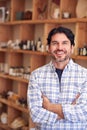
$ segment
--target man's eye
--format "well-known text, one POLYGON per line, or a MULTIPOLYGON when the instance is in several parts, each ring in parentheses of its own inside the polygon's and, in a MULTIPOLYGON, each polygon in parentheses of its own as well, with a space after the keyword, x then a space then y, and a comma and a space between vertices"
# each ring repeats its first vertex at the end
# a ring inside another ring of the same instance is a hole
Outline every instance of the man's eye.
POLYGON ((57 42, 53 42, 50 44, 54 45, 57 45, 57 42))
POLYGON ((67 44, 67 42, 63 42, 63 44, 67 44))

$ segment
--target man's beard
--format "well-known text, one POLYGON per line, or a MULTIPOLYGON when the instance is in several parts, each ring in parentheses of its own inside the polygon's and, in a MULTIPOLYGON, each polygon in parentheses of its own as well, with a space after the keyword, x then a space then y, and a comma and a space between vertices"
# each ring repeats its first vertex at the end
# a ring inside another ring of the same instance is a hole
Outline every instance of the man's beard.
POLYGON ((69 59, 70 57, 67 55, 66 57, 61 59, 59 58, 55 58, 55 61, 58 62, 63 62, 69 59))
MULTIPOLYGON (((67 55, 63 58, 57 58, 53 55, 57 54, 55 52, 51 52, 51 56, 53 61, 58 62, 63 62, 69 59, 70 59, 70 55, 67 55)), ((65 53, 66 53, 66 52, 65 51, 65 53)))

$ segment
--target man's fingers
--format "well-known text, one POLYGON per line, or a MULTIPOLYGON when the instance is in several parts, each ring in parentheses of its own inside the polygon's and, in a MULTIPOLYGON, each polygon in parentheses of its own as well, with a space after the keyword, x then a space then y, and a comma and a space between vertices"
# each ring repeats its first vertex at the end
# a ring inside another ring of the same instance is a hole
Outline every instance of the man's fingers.
POLYGON ((78 93, 76 97, 76 99, 78 99, 80 95, 80 93, 78 93))
POLYGON ((76 96, 76 97, 72 103, 70 104, 75 105, 76 103, 76 102, 80 95, 80 94, 79 92, 76 96))

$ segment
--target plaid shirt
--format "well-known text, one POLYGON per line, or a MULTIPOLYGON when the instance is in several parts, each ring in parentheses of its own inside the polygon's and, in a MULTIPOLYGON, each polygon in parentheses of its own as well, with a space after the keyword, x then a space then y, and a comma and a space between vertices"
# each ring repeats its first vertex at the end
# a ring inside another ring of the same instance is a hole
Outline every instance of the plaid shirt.
POLYGON ((36 129, 34 130, 86 130, 87 124, 87 69, 84 68, 79 65, 78 65, 71 60, 70 60, 68 64, 63 71, 61 79, 61 84, 59 81, 58 76, 55 70, 55 68, 52 62, 39 68, 32 72, 29 83, 27 96, 28 98, 28 103, 31 115, 33 121, 36 122, 36 129), (58 115, 43 108, 42 107, 42 101, 43 101, 41 97, 42 94, 48 97, 49 100, 53 103, 57 104, 61 104, 64 115, 64 119, 58 120, 58 115), (73 105, 71 104, 75 98, 78 93, 80 93, 80 96, 77 101, 76 105, 73 105))

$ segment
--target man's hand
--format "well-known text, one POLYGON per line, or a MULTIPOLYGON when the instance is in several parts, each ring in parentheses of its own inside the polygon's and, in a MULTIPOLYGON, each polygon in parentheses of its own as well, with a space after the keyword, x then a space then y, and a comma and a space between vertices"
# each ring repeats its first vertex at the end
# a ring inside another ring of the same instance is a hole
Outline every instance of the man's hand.
POLYGON ((47 97, 42 95, 43 101, 42 105, 43 107, 44 108, 50 111, 50 107, 51 103, 47 97))
POLYGON ((75 105, 76 103, 76 102, 80 95, 80 93, 78 93, 76 97, 72 103, 70 104, 75 105))

